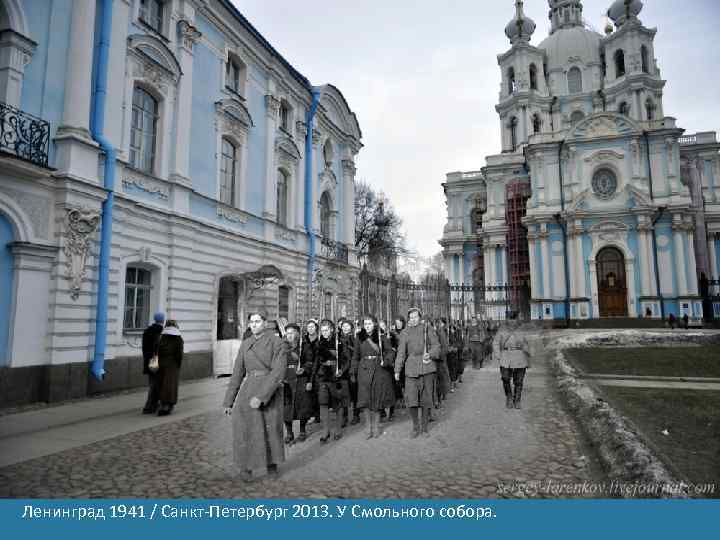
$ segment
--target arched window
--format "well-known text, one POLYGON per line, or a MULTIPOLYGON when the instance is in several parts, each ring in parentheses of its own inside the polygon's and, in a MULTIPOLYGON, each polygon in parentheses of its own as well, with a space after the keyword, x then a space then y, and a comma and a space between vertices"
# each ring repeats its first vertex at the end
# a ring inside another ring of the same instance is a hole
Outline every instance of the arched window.
POLYGON ((541 122, 540 115, 538 114, 534 114, 532 118, 533 132, 534 133, 536 134, 541 132, 541 122))
POLYGON ((133 93, 130 146, 130 165, 134 168, 147 173, 153 174, 157 132, 158 112, 158 101, 141 87, 135 87, 133 93))
POLYGON ((229 140, 223 137, 221 152, 220 176, 219 197, 221 202, 228 205, 235 206, 236 202, 236 182, 237 162, 238 152, 236 146, 229 140))
POLYGON ((648 121, 651 121, 655 119, 655 105, 651 99, 647 99, 645 104, 646 108, 646 117, 648 121))
POLYGON ((645 73, 649 73, 648 54, 648 50, 646 46, 642 44, 641 49, 641 58, 642 72, 645 73))
POLYGON ((330 197, 328 193, 324 192, 321 197, 320 202, 320 216, 321 234, 324 239, 331 239, 331 211, 332 213, 330 197))
POLYGON ((622 49, 618 49, 614 55, 616 79, 625 75, 625 67, 624 52, 622 49))
POLYGON ((531 90, 537 90, 537 69, 535 65, 531 64, 529 69, 530 85, 531 90))
POLYGON ((513 67, 508 68, 508 94, 511 95, 515 93, 517 89, 515 77, 515 72, 513 67))
POLYGON ((286 227, 288 224, 288 175, 282 170, 278 170, 277 179, 276 196, 277 194, 276 208, 277 223, 286 227))
POLYGON ((286 101, 282 100, 280 106, 280 125, 283 130, 289 131, 290 127, 290 107, 286 101))
POLYGON ((141 21, 149 26, 158 33, 163 34, 164 22, 164 0, 140 0, 139 13, 139 17, 141 21))
POLYGON ((582 73, 578 67, 573 67, 567 72, 568 86, 568 93, 573 94, 582 93, 583 89, 582 84, 582 73))
POLYGON ((572 124, 575 124, 582 120, 585 116, 583 112, 578 110, 575 110, 571 115, 570 120, 572 124))
POLYGON ((334 151, 332 143, 329 138, 325 143, 323 149, 323 155, 325 164, 328 169, 331 166, 334 159, 334 151))
POLYGON ((225 84, 226 88, 239 95, 244 97, 246 74, 246 65, 238 58, 235 55, 229 54, 227 63, 226 64, 226 75, 225 84))
POLYGON ((510 133, 511 151, 515 151, 517 147, 517 127, 518 121, 516 117, 513 117, 511 120, 509 125, 510 133))
POLYGON ((138 266, 128 266, 126 270, 125 283, 125 298, 123 331, 140 331, 145 329, 149 323, 151 305, 152 273, 149 269, 138 266))
POLYGON ((618 109, 618 113, 622 115, 629 116, 630 112, 629 105, 627 104, 628 103, 623 101, 620 105, 618 109))

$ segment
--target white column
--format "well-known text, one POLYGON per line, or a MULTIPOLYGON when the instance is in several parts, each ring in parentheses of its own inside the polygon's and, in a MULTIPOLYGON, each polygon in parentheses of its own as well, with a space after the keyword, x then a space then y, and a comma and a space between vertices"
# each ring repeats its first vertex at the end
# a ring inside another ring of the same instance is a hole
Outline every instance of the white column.
POLYGON ((464 251, 461 251, 459 255, 459 284, 462 284, 461 285, 465 283, 464 270, 464 251))
POLYGON ((180 36, 178 51, 178 59, 183 73, 180 79, 179 84, 175 115, 176 122, 174 162, 171 169, 171 179, 176 182, 190 185, 189 172, 189 156, 190 148, 191 124, 192 95, 193 81, 193 47, 196 41, 201 37, 201 33, 187 20, 183 20, 178 23, 178 29, 180 36))
POLYGON ((71 28, 69 33, 70 39, 67 58, 67 62, 62 130, 72 132, 81 137, 90 139, 89 127, 92 84, 93 45, 95 26, 95 12, 96 4, 95 0, 75 0, 72 4, 72 11, 71 28))
POLYGON ((688 248, 688 252, 687 256, 689 273, 687 277, 689 294, 694 295, 698 295, 698 284, 695 252, 694 243, 694 234, 692 230, 688 230, 687 234, 688 248))
POLYGON ((320 196, 319 192, 318 177, 317 161, 321 136, 317 129, 313 129, 312 136, 312 144, 313 150, 311 168, 311 190, 312 230, 318 234, 320 231, 320 219, 319 202, 320 196))
POLYGON ((584 258, 582 242, 582 234, 576 234, 574 240, 576 257, 574 259, 575 272, 577 280, 576 293, 577 291, 577 297, 585 297, 586 286, 585 277, 585 265, 587 264, 584 258))
POLYGON ((25 67, 29 64, 37 46, 35 42, 7 28, 0 36, 0 101, 16 108, 20 108, 25 67))
POLYGON ((538 279, 538 274, 536 256, 535 258, 536 240, 534 235, 528 235, 529 257, 529 262, 531 282, 531 289, 532 297, 537 297, 537 291, 539 286, 538 279))
POLYGON ((275 219, 276 205, 276 188, 275 153, 274 149, 278 115, 280 106, 280 101, 271 94, 265 95, 267 128, 266 135, 266 161, 265 184, 265 202, 264 206, 263 217, 273 220, 275 219))
POLYGON ((682 231, 676 226, 674 226, 673 236, 674 242, 675 256, 676 272, 677 270, 678 292, 679 296, 687 296, 688 292, 687 283, 687 278, 685 268, 685 254, 683 242, 682 231))
POLYGON ((543 295, 546 300, 554 297, 551 287, 549 268, 551 263, 548 242, 548 236, 545 232, 541 237, 541 247, 543 271, 543 295))
POLYGON ((507 266, 507 251, 506 247, 501 247, 501 261, 502 267, 499 271, 498 280, 499 284, 504 284, 508 283, 510 278, 509 273, 507 266))
POLYGON ((641 273, 641 296, 651 296, 650 287, 650 281, 651 277, 650 270, 650 262, 648 244, 648 231, 645 229, 639 229, 639 236, 640 252, 639 256, 641 273))
POLYGON ((355 226, 354 191, 355 185, 354 180, 356 169, 352 160, 343 160, 344 192, 343 218, 344 220, 344 238, 342 241, 351 248, 355 245, 355 226))
POLYGON ((637 317, 637 307, 636 303, 637 295, 635 287, 635 264, 633 260, 628 260, 626 265, 627 267, 626 274, 627 272, 627 285, 628 295, 625 300, 625 301, 628 306, 628 311, 629 317, 637 317))
POLYGON ((715 240, 712 234, 708 236, 707 244, 708 242, 708 252, 710 255, 711 267, 709 271, 708 279, 718 279, 717 255, 715 247, 715 240))

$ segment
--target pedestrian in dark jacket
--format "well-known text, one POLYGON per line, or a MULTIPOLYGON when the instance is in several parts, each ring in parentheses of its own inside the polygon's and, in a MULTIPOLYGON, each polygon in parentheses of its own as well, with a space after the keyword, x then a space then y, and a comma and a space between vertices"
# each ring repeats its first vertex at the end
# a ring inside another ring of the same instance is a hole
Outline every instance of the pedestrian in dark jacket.
MULTIPOLYGON (((406 326, 406 319, 402 316, 398 316, 395 320, 390 335, 390 341, 394 354, 397 355, 397 350, 399 345, 400 335, 406 326)), ((395 391, 396 403, 400 402, 402 407, 404 387, 404 368, 398 381, 393 378, 395 391)))
POLYGON ((158 377, 160 408, 157 416, 169 415, 177 402, 179 382, 179 375, 183 357, 184 345, 177 322, 173 320, 168 320, 159 340, 158 349, 159 366, 158 377))
POLYGON ((302 443, 306 438, 306 423, 314 413, 315 406, 314 395, 310 381, 312 373, 314 359, 312 355, 305 355, 301 347, 300 328, 296 323, 290 323, 285 328, 285 339, 288 345, 288 363, 284 380, 284 420, 286 431, 285 444, 293 444, 295 440, 293 429, 293 424, 295 420, 299 421, 299 435, 297 440, 302 443))
POLYGON ((158 380, 158 374, 148 368, 149 362, 157 352, 159 339, 164 327, 165 317, 164 313, 159 312, 154 315, 154 323, 149 326, 143 333, 142 339, 143 373, 148 375, 148 393, 145 405, 142 411, 145 414, 154 414, 157 412, 159 397, 158 380))
POLYGON ((250 316, 252 336, 242 342, 227 389, 223 403, 226 415, 232 415, 234 462, 241 472, 245 481, 255 480, 266 469, 270 478, 277 478, 277 465, 285 460, 285 450, 283 442, 283 401, 281 384, 287 368, 287 345, 271 332, 265 332, 265 315, 254 311, 250 316))
POLYGON ((356 380, 358 385, 358 407, 366 410, 367 439, 382 435, 379 421, 380 410, 390 408, 394 403, 395 397, 392 379, 393 359, 393 351, 388 339, 380 335, 377 321, 374 316, 368 315, 363 318, 363 329, 359 332, 355 346, 353 362, 351 370, 352 378, 356 380))
POLYGON ((437 320, 436 327, 436 331, 440 347, 440 355, 436 363, 437 382, 436 389, 438 405, 446 399, 447 395, 450 391, 450 377, 447 362, 449 351, 449 341, 446 326, 446 320, 442 318, 437 320))
MULTIPOLYGON (((354 355, 355 345, 355 333, 353 323, 349 320, 345 319, 340 324, 340 350, 343 357, 343 361, 346 365, 351 366, 354 355)), ((352 419, 349 424, 353 425, 359 423, 359 409, 357 406, 357 381, 349 380, 349 388, 350 402, 353 408, 352 419)), ((348 408, 346 408, 343 415, 343 421, 342 428, 348 423, 348 408)), ((348 372, 348 379, 350 379, 350 375, 348 372)))
POLYGON ((323 434, 320 438, 320 444, 326 443, 331 436, 330 413, 334 411, 335 419, 333 433, 334 440, 339 440, 342 436, 343 413, 350 401, 348 376, 350 364, 346 362, 346 357, 339 352, 340 343, 332 321, 325 319, 320 323, 320 337, 316 362, 316 375, 315 379, 323 434))

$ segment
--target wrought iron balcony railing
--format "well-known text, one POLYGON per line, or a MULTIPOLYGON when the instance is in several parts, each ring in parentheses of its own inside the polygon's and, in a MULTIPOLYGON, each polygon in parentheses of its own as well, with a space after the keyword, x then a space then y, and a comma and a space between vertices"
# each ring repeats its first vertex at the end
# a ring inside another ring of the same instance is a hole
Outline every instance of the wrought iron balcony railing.
POLYGON ((348 264, 348 247, 344 244, 323 238, 321 245, 322 246, 321 255, 326 258, 348 264))
POLYGON ((4 103, 0 102, 0 151, 13 155, 19 158, 44 167, 48 167, 48 157, 50 126, 48 122, 24 112, 4 103))

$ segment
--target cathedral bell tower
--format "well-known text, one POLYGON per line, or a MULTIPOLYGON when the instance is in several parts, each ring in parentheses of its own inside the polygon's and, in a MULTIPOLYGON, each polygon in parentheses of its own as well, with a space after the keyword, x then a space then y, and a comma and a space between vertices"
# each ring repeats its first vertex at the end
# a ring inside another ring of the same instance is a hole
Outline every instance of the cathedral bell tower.
POLYGON ((516 12, 514 17, 505 28, 505 33, 511 44, 511 48, 506 52, 497 56, 502 78, 499 100, 496 110, 500 116, 503 154, 519 152, 523 145, 527 144, 532 135, 550 131, 549 120, 551 100, 546 82, 543 51, 531 45, 530 40, 536 28, 535 22, 524 14, 522 0, 517 0, 515 4, 516 12))

